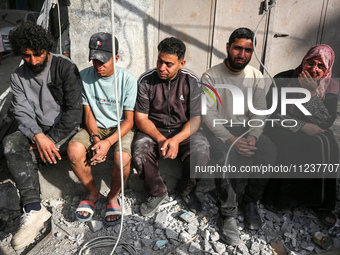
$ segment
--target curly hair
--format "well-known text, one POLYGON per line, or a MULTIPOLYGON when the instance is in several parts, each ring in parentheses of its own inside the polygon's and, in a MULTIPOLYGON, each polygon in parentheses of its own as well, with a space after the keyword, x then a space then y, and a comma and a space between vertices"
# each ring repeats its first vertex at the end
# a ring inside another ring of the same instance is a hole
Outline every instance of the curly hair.
POLYGON ((32 22, 24 22, 18 27, 10 31, 9 36, 9 40, 12 47, 13 53, 16 55, 20 55, 29 48, 30 48, 39 53, 44 50, 48 52, 52 49, 54 42, 53 38, 43 27, 32 22))
POLYGON ((161 41, 158 46, 158 52, 160 52, 170 54, 176 54, 179 60, 180 60, 184 59, 186 48, 185 44, 182 41, 178 39, 173 37, 168 37, 170 38, 166 38, 161 41))

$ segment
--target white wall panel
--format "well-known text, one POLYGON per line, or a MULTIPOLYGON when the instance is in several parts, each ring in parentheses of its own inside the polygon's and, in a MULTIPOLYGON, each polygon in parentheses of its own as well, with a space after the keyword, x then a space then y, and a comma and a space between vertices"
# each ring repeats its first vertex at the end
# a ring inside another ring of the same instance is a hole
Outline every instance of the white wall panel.
POLYGON ((177 37, 183 41, 187 45, 187 50, 185 58, 187 62, 186 67, 192 70, 199 76, 208 68, 210 61, 210 53, 212 25, 211 23, 214 15, 214 0, 196 1, 198 0, 178 0, 170 1, 160 0, 159 17, 160 24, 159 29, 159 42, 166 37, 172 36, 177 37))
POLYGON ((271 74, 274 75, 282 71, 296 68, 301 62, 303 57, 311 47, 317 43, 318 37, 320 20, 322 16, 322 11, 323 1, 297 0, 278 0, 274 12, 273 16, 270 22, 273 22, 272 29, 269 34, 271 43, 270 42, 268 56, 266 63, 271 74), (280 37, 274 38, 274 34, 288 34, 288 37, 280 37))

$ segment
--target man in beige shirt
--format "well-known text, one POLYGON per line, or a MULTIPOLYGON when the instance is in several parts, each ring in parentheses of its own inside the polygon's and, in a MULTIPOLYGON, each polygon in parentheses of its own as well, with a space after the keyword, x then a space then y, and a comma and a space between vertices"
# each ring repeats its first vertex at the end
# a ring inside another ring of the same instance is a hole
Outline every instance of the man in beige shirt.
MULTIPOLYGON (((221 63, 207 70, 202 77, 202 83, 216 88, 217 93, 220 97, 223 105, 214 103, 213 99, 207 96, 207 113, 203 117, 206 133, 211 146, 211 155, 221 167, 232 166, 240 170, 240 164, 247 162, 253 165, 269 164, 274 165, 276 157, 275 146, 266 136, 262 135, 263 125, 266 116, 252 113, 248 104, 240 103, 240 92, 247 101, 249 91, 248 88, 252 88, 252 103, 254 108, 258 110, 266 110, 265 85, 262 74, 256 69, 249 65, 253 51, 253 32, 246 28, 239 28, 232 33, 227 44, 228 57, 221 63), (245 107, 242 114, 234 114, 239 108, 245 107), (219 84, 228 85, 233 89, 220 88, 219 84), (232 146, 227 163, 226 158, 231 145, 232 146), (238 98, 235 92, 239 92, 238 98)), ((240 240, 236 221, 238 202, 241 202, 244 215, 244 222, 246 227, 253 230, 259 229, 262 224, 257 207, 257 202, 261 197, 266 186, 268 179, 252 179, 247 175, 243 174, 235 175, 225 175, 215 176, 215 182, 219 197, 219 223, 221 239, 229 245, 238 245, 240 240)))

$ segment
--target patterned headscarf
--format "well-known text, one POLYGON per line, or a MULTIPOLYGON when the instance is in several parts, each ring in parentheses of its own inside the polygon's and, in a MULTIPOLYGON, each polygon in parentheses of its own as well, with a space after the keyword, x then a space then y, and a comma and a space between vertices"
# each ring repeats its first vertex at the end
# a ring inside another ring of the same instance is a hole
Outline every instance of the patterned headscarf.
MULTIPOLYGON (((331 79, 332 73, 332 69, 335 57, 333 49, 329 46, 324 44, 320 44, 315 46, 310 49, 304 57, 301 63, 295 70, 291 78, 298 78, 299 74, 302 72, 305 62, 315 57, 320 57, 324 66, 326 67, 326 71, 324 73, 323 77, 320 79, 319 84, 317 91, 318 95, 323 101, 326 93, 330 93, 337 94, 339 90, 338 84, 331 79)), ((288 86, 296 87, 297 84, 290 84, 288 86)), ((297 79, 293 79, 295 83, 297 79)))

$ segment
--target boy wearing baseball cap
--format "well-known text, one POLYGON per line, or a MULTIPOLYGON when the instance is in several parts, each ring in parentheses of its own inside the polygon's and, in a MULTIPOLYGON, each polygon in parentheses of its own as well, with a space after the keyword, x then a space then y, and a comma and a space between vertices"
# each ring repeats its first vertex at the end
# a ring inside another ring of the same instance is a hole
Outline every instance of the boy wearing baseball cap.
POLYGON ((114 72, 114 65, 113 61, 117 62, 119 58, 118 51, 118 41, 115 37, 115 55, 113 58, 112 49, 112 34, 100 32, 95 34, 90 38, 89 45, 90 50, 89 55, 89 59, 94 65, 80 72, 81 79, 83 84, 83 102, 85 118, 85 129, 80 130, 69 143, 68 151, 71 167, 88 192, 86 199, 81 201, 76 211, 76 216, 79 221, 84 222, 89 221, 92 217, 94 213, 95 207, 101 196, 97 188, 91 173, 91 166, 104 162, 106 160, 108 153, 113 153, 114 165, 111 178, 111 189, 107 197, 106 211, 104 220, 107 225, 114 225, 120 222, 121 210, 120 202, 118 196, 121 189, 117 123, 120 122, 121 128, 122 144, 123 176, 125 182, 130 172, 131 148, 131 144, 134 134, 132 130, 134 115, 134 109, 137 91, 137 82, 135 77, 128 71, 120 67, 116 67, 116 75, 118 90, 118 96, 115 95, 114 82, 115 77, 114 72), (116 111, 116 107, 117 99, 119 102, 119 117, 116 111), (108 150, 113 146, 113 152, 108 150))

